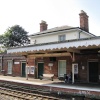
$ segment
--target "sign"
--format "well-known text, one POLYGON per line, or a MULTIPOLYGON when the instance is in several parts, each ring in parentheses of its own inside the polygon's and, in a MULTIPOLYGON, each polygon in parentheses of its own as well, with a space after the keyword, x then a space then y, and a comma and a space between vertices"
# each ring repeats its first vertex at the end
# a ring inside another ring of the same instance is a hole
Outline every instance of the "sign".
POLYGON ((78 74, 78 64, 74 64, 74 74, 78 74))
POLYGON ((14 62, 14 64, 19 64, 19 62, 14 62))
POLYGON ((76 63, 77 64, 72 64, 72 83, 74 83, 74 74, 78 74, 78 64, 76 63))
POLYGON ((34 66, 30 66, 30 74, 34 74, 35 70, 35 67, 34 66))
POLYGON ((35 67, 33 66, 26 66, 26 73, 29 74, 34 74, 35 70, 35 67))
POLYGON ((51 66, 49 67, 53 66, 53 63, 49 63, 48 66, 51 66))

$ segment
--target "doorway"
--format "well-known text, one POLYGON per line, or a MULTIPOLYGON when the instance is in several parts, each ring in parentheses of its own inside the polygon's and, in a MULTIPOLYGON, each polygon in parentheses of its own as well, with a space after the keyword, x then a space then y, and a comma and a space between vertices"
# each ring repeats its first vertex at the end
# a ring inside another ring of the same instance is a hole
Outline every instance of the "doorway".
POLYGON ((98 77, 99 79, 98 72, 98 62, 89 62, 89 82, 98 82, 98 77))
POLYGON ((39 62, 38 65, 38 77, 39 79, 41 75, 42 76, 44 72, 44 63, 43 62, 39 62))
POLYGON ((26 63, 24 62, 22 62, 22 66, 21 69, 22 73, 22 77, 26 77, 26 63))

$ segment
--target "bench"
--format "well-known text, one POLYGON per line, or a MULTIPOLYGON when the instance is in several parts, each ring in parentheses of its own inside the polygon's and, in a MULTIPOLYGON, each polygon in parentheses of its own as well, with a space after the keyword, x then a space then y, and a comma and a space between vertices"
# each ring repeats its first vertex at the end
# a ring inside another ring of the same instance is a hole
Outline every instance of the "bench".
POLYGON ((54 74, 43 74, 43 76, 40 76, 40 78, 41 80, 46 78, 47 79, 51 79, 53 81, 54 74))
MULTIPOLYGON (((64 74, 62 77, 58 77, 58 79, 65 82, 65 83, 69 80, 65 78, 68 78, 66 77, 67 75, 68 74, 64 74)), ((79 78, 78 74, 74 74, 74 82, 77 83, 75 82, 80 82, 81 80, 79 78)), ((69 81, 70 82, 72 82, 72 74, 71 77, 69 81)))

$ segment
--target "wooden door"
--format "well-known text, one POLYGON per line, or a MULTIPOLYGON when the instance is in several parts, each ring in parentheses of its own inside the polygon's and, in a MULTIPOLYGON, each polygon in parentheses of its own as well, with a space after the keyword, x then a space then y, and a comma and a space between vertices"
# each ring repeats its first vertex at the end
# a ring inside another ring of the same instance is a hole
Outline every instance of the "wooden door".
POLYGON ((22 63, 22 77, 26 77, 26 63, 22 63))
POLYGON ((38 63, 38 77, 39 79, 41 75, 42 76, 44 72, 44 63, 40 62, 42 63, 38 63))
POLYGON ((89 82, 98 82, 98 77, 99 79, 98 72, 98 62, 89 62, 89 82))

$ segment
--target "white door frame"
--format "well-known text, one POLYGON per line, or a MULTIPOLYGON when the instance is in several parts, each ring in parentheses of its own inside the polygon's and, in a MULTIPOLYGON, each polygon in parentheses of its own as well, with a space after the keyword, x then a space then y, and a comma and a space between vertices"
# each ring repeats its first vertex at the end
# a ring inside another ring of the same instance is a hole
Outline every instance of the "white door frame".
POLYGON ((11 66, 8 65, 7 74, 12 74, 12 73, 13 61, 12 60, 8 60, 8 64, 10 61, 11 66), (9 73, 8 69, 9 71, 9 66, 11 70, 10 71, 9 73))

